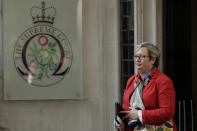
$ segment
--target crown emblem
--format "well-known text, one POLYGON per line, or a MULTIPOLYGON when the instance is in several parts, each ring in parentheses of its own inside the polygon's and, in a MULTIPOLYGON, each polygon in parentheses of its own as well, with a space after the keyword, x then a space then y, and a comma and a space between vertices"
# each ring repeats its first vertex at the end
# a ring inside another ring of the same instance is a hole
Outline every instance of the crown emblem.
POLYGON ((45 4, 45 2, 43 2, 45 1, 41 2, 41 8, 36 6, 32 7, 30 11, 30 13, 32 17, 33 22, 34 24, 39 23, 46 23, 53 24, 54 22, 54 21, 56 14, 56 9, 53 7, 47 7, 46 9, 45 4))

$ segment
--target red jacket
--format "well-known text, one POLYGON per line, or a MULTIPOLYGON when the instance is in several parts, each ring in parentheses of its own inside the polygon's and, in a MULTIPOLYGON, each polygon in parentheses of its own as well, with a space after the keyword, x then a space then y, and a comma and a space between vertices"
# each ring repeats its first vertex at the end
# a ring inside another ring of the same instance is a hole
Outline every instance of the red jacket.
MULTIPOLYGON (((174 91, 172 80, 162 73, 156 68, 151 72, 150 76, 152 77, 152 78, 150 82, 142 89, 142 98, 145 108, 145 110, 142 110, 142 120, 144 124, 159 124, 171 119, 173 119, 174 131, 176 131, 176 126, 173 117, 174 117, 175 109, 175 89, 174 91)), ((131 76, 127 82, 126 90, 125 88, 123 99, 123 109, 126 110, 131 110, 129 109, 130 105, 130 97, 132 93, 134 90, 134 83, 135 75, 131 76)), ((131 131, 131 129, 127 129, 127 131, 131 131)))

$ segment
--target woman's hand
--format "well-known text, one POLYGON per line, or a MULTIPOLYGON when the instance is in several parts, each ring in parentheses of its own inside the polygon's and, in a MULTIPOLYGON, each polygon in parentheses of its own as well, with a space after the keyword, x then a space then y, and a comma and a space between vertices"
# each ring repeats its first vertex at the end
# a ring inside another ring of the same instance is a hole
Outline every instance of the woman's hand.
POLYGON ((125 115, 122 119, 123 120, 129 121, 132 120, 137 120, 138 118, 138 111, 135 109, 133 109, 129 111, 123 111, 119 112, 125 115))

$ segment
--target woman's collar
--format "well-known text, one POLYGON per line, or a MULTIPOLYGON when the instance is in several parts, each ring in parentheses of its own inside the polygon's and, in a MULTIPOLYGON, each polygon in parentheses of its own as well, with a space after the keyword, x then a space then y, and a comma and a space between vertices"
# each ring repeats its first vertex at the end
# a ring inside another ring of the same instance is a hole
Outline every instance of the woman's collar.
MULTIPOLYGON (((155 75, 154 75, 157 71, 158 73, 158 68, 156 67, 154 67, 149 75, 150 75, 152 79, 155 75)), ((136 77, 137 77, 142 80, 140 73, 141 72, 137 72, 136 77)), ((146 74, 145 73, 145 75, 146 75, 146 74)))

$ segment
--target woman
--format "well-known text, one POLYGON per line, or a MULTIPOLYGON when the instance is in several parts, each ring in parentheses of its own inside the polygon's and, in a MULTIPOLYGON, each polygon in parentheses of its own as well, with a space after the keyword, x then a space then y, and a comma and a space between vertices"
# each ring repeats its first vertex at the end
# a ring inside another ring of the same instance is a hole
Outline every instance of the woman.
POLYGON ((175 111, 175 91, 173 87, 173 84, 170 78, 169 78, 158 70, 159 62, 159 58, 160 56, 158 48, 152 44, 148 43, 142 43, 135 53, 134 57, 135 63, 137 70, 137 74, 130 77, 127 83, 126 90, 125 88, 123 99, 123 103, 122 107, 124 111, 119 112, 125 115, 124 116, 121 121, 118 117, 119 122, 116 124, 117 130, 122 131, 130 131, 134 130, 145 131, 176 131, 175 123, 173 118, 175 111), (123 124, 122 120, 127 122, 123 124), (136 125, 133 127, 131 126, 136 125))

